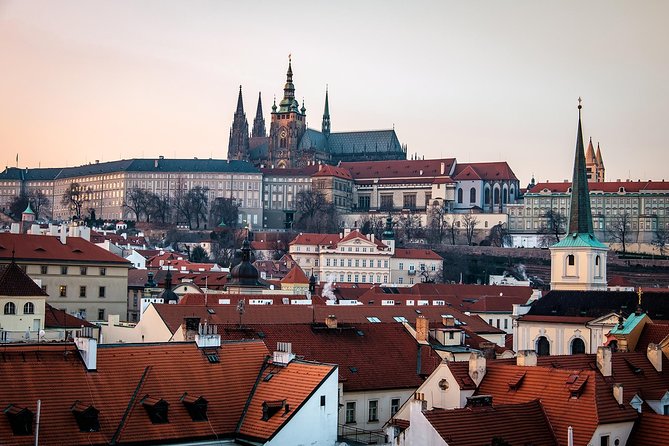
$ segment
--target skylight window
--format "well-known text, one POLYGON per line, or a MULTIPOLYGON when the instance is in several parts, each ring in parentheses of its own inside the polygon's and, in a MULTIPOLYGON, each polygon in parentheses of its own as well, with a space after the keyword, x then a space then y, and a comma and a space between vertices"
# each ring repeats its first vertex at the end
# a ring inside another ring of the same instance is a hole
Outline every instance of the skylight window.
POLYGON ((366 317, 369 322, 374 323, 380 323, 381 321, 378 317, 374 316, 370 316, 366 317))
POLYGON ((407 318, 403 316, 394 316, 393 319, 397 322, 402 322, 400 323, 408 322, 407 318))

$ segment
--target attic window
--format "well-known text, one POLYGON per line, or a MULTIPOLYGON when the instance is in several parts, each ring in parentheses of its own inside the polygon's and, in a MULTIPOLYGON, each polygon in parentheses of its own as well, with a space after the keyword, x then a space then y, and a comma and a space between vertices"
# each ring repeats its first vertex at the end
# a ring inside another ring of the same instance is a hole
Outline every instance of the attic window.
POLYGON ((71 251, 74 253, 82 253, 82 251, 80 249, 76 248, 71 251))
POLYGON ((630 370, 636 375, 643 375, 644 373, 642 369, 634 364, 626 358, 625 357, 625 361, 630 370))
POLYGON ((215 310, 212 308, 208 308, 207 311, 210 314, 215 314, 215 310))
POLYGON ((168 417, 168 413, 169 403, 162 399, 155 398, 147 395, 140 401, 146 410, 152 423, 155 424, 163 424, 169 422, 168 417))
POLYGON ((520 387, 525 376, 525 372, 522 372, 517 374, 509 381, 508 385, 510 390, 516 390, 520 387))
POLYGON ((45 249, 41 247, 38 247, 34 249, 34 251, 41 252, 47 251, 45 249))
POLYGON ((14 435, 32 435, 33 430, 32 426, 33 424, 33 414, 29 409, 10 404, 4 411, 8 418, 14 435))
POLYGON ((207 414, 208 402, 205 398, 201 396, 197 397, 191 396, 186 393, 184 393, 181 398, 181 402, 182 401, 190 416, 193 421, 207 421, 208 419, 207 414))
POLYGON ((285 399, 281 400, 277 400, 265 401, 262 404, 262 420, 267 421, 274 415, 282 409, 285 409, 285 413, 289 412, 289 407, 286 403, 285 399))
POLYGON ((351 373, 357 373, 358 369, 357 368, 353 366, 349 366, 349 369, 351 373))
POLYGON ((587 382, 587 375, 585 378, 581 378, 579 375, 579 379, 578 379, 572 384, 568 387, 570 394, 571 398, 579 398, 583 392, 586 384, 587 382))
POLYGON ((71 407, 71 410, 74 416, 78 426, 81 432, 98 432, 100 429, 99 419, 98 417, 99 411, 91 405, 86 405, 77 399, 71 407))

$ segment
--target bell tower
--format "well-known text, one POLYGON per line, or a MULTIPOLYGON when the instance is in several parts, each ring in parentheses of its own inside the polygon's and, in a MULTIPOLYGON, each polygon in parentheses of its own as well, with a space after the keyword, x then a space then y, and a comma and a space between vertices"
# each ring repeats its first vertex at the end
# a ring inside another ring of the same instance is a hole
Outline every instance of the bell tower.
POLYGON ((577 140, 572 183, 570 215, 568 232, 561 241, 550 247, 551 257, 551 290, 577 290, 584 291, 607 290, 606 269, 606 263, 608 247, 596 239, 593 229, 589 191, 581 123, 581 101, 579 97, 577 140))
POLYGON ((234 115, 233 122, 230 132, 228 152, 228 160, 248 160, 249 138, 248 124, 243 106, 242 91, 242 87, 240 84, 236 111, 234 115))
POLYGON ((289 54, 289 62, 283 98, 277 107, 275 102, 272 108, 269 141, 269 152, 270 164, 277 168, 284 168, 299 167, 303 162, 298 151, 299 143, 306 129, 306 109, 303 104, 301 108, 295 97, 295 88, 293 82, 292 60, 289 54))

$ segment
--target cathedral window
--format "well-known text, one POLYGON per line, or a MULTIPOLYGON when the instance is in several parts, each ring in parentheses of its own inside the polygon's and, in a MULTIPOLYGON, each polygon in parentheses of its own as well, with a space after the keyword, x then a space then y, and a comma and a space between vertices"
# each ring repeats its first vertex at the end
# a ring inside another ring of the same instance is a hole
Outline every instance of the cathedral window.
POLYGON ((460 188, 458 188, 457 195, 457 201, 459 204, 463 203, 463 190, 460 188))
POLYGON ((476 190, 473 186, 470 190, 470 204, 476 203, 476 190))

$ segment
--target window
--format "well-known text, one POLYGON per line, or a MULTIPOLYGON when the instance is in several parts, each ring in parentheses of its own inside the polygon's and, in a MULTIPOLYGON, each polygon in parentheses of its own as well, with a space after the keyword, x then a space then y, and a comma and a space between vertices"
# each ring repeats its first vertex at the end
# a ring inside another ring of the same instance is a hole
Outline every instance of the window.
POLYGON ((102 276, 106 276, 106 268, 102 267, 99 270, 99 274, 102 276))
POLYGON ((400 405, 400 398, 392 398, 391 401, 391 416, 393 416, 398 412, 400 405))
POLYGON ((59 288, 59 296, 62 297, 66 297, 67 295, 67 286, 65 285, 60 285, 59 288))
POLYGON ((68 271, 68 267, 66 266, 61 266, 61 275, 66 275, 68 271))
POLYGON ((571 354, 584 354, 585 352, 585 345, 584 341, 580 338, 576 338, 572 341, 571 346, 571 354))
POLYGON ((574 255, 568 255, 567 261, 568 259, 568 265, 570 266, 574 266, 575 262, 575 258, 574 255))
POLYGON ((102 309, 98 309, 98 320, 101 321, 105 320, 105 309, 101 308, 102 309))
POLYGON ((79 297, 85 298, 86 296, 86 286, 80 286, 79 289, 79 297))
POLYGON ((403 197, 403 208, 408 209, 414 209, 416 206, 416 195, 417 194, 414 193, 410 194, 404 194, 403 197))
POLYGON ((403 270, 403 264, 401 261, 398 266, 399 268, 399 270, 403 270))
POLYGON ((4 314, 7 315, 12 315, 16 314, 16 307, 14 303, 13 302, 9 302, 5 304, 4 309, 4 314))
POLYGON ((369 209, 370 205, 370 196, 359 196, 358 199, 358 207, 361 209, 369 209))
POLYGON ((99 294, 98 294, 100 298, 104 298, 106 293, 106 287, 104 286, 100 286, 99 289, 99 294))
POLYGON ((80 267, 80 275, 87 275, 87 267, 80 267))
POLYGON ((610 436, 608 435, 604 435, 600 437, 600 445, 603 446, 609 446, 610 444, 610 436))
POLYGON ((380 198, 381 198, 381 202, 380 204, 381 209, 392 209, 393 207, 393 195, 391 194, 382 194, 380 198))
POLYGON ((473 186, 470 190, 470 203, 475 203, 476 201, 476 190, 473 186))
POLYGON ((32 302, 28 302, 24 304, 23 313, 26 314, 34 314, 34 305, 32 302))
POLYGON ((47 286, 46 285, 42 285, 41 287, 42 291, 46 294, 48 294, 47 290, 47 286))
POLYGON ((320 398, 320 405, 321 407, 325 407, 326 403, 326 397, 325 395, 321 395, 320 398))
POLYGON ((40 273, 44 275, 48 273, 48 266, 44 265, 43 265, 41 266, 40 267, 40 273))
POLYGON ((356 402, 346 402, 346 423, 348 424, 355 423, 356 421, 356 402))
POLYGON ((458 188, 457 195, 457 203, 459 204, 463 203, 463 192, 462 188, 458 188))
POLYGON ((378 421, 378 400, 370 400, 368 403, 368 420, 369 422, 373 422, 378 421))

